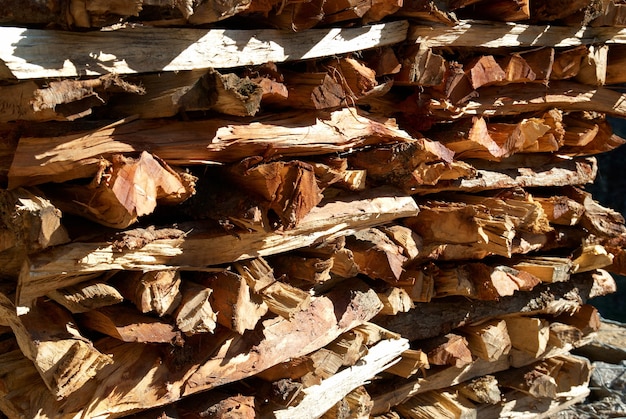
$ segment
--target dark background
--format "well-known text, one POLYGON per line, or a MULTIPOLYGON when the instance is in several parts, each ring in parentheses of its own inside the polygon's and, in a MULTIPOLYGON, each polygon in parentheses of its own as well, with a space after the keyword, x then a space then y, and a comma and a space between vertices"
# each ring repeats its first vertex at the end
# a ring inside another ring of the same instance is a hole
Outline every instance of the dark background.
MULTIPOLYGON (((585 189, 592 193, 594 199, 602 204, 619 212, 626 217, 626 145, 605 154, 597 155, 599 168, 597 177, 594 184, 586 186, 585 189)), ((593 299, 589 302, 596 307, 604 318, 626 322, 626 277, 613 274, 617 284, 617 293, 593 299)), ((626 119, 610 118, 610 122, 616 134, 626 139, 626 119)))

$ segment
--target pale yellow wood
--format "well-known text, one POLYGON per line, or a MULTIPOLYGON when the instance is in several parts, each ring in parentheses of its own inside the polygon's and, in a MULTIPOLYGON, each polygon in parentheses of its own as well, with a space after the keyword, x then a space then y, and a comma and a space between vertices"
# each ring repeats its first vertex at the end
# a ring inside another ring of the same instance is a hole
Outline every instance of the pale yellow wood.
POLYGON ((33 78, 70 77, 111 73, 121 74, 189 70, 200 68, 226 68, 324 57, 397 43, 405 41, 408 25, 405 20, 381 24, 345 29, 338 28, 309 30, 295 33, 286 31, 268 30, 244 30, 168 28, 164 29, 136 26, 114 31, 72 32, 5 27, 0 30, 0 59, 17 79, 33 78))
POLYGON ((485 47, 490 48, 513 47, 538 47, 542 46, 559 47, 567 47, 588 44, 621 44, 626 43, 626 29, 613 27, 591 27, 544 25, 531 25, 515 23, 478 22, 477 21, 460 21, 456 26, 412 26, 409 31, 408 39, 417 43, 424 43, 430 47, 485 47))

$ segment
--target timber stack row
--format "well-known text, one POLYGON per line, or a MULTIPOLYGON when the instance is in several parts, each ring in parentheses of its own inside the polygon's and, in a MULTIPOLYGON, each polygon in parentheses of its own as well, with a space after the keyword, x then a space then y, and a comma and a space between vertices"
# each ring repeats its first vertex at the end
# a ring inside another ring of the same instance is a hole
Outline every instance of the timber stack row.
POLYGON ((306 0, 139 0, 124 2, 100 0, 2 0, 0 4, 0 183, 0 274, 0 409, 8 418, 147 417, 403 418, 547 416, 584 399, 589 391, 590 362, 569 352, 589 340, 600 323, 598 312, 586 300, 616 291, 611 273, 626 272, 624 219, 584 191, 598 173, 595 155, 613 150, 625 141, 612 132, 607 117, 626 117, 626 96, 613 87, 626 82, 626 4, 620 0, 535 1, 519 0, 306 0))

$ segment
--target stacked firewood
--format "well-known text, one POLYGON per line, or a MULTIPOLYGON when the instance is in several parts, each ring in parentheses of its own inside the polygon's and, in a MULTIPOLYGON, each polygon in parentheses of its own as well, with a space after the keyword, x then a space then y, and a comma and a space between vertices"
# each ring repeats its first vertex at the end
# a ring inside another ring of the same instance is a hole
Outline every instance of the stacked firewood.
POLYGON ((590 361, 569 353, 591 339, 601 320, 587 300, 616 291, 611 273, 626 273, 626 229, 622 215, 598 203, 584 188, 597 176, 596 154, 608 152, 625 142, 612 132, 607 117, 626 117, 626 97, 610 86, 626 82, 626 4, 617 0, 559 2, 515 0, 382 1, 172 0, 120 2, 97 0, 7 1, 0 7, 0 220, 0 409, 7 417, 242 417, 311 418, 518 417, 532 413, 544 417, 585 399, 589 392, 590 361))

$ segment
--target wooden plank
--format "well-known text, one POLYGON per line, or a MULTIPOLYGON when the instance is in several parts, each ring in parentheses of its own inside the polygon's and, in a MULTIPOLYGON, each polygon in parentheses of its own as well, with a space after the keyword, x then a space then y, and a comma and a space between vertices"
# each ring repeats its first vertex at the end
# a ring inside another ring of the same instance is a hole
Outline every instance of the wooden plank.
POLYGON ((20 79, 101 75, 109 73, 124 74, 164 71, 178 71, 202 68, 228 68, 262 64, 268 62, 281 62, 324 57, 397 43, 405 41, 408 25, 405 20, 349 29, 336 28, 326 29, 314 29, 296 33, 290 31, 268 30, 194 29, 172 28, 128 27, 114 31, 84 32, 80 33, 7 27, 0 29, 0 59, 14 77, 20 79))
POLYGON ((234 235, 227 232, 215 233, 202 232, 199 224, 187 235, 177 229, 170 234, 135 248, 120 247, 111 242, 77 242, 57 247, 50 252, 43 252, 33 256, 23 267, 18 287, 18 306, 52 290, 84 281, 82 276, 91 272, 101 272, 118 269, 141 270, 162 270, 172 266, 179 266, 183 269, 202 270, 208 266, 285 252, 310 245, 327 237, 350 234, 356 230, 386 223, 398 218, 416 215, 418 211, 417 205, 410 196, 405 196, 393 189, 384 188, 371 190, 368 194, 327 203, 312 210, 294 230, 271 232, 253 232, 248 234, 234 235))
POLYGON ((513 47, 538 47, 542 46, 559 47, 568 47, 593 44, 626 44, 626 28, 608 27, 588 27, 545 25, 533 25, 495 22, 483 23, 468 20, 464 20, 455 26, 428 26, 416 25, 409 28, 408 41, 419 43, 424 43, 430 47, 483 47, 490 48, 513 47))

